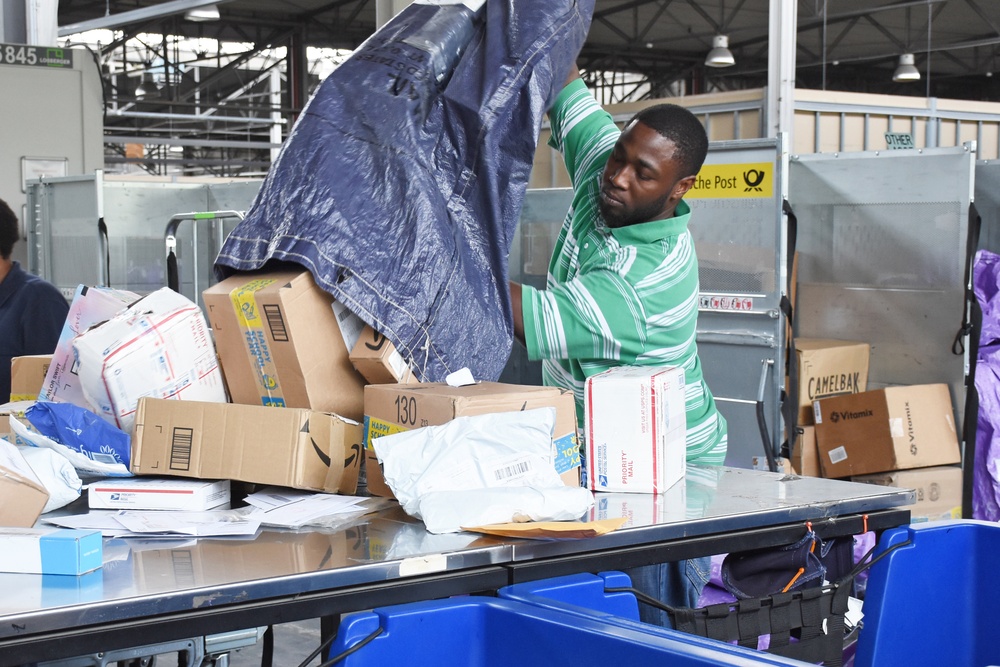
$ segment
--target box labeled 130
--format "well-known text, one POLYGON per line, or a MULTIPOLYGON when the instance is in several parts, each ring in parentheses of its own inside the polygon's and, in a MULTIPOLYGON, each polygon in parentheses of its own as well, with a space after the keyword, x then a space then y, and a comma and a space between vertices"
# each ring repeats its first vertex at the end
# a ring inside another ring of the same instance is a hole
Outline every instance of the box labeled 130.
POLYGON ((585 420, 587 456, 588 488, 597 491, 648 493, 662 493, 684 476, 686 469, 686 423, 684 370, 680 368, 646 367, 618 367, 588 378, 585 384, 585 420))

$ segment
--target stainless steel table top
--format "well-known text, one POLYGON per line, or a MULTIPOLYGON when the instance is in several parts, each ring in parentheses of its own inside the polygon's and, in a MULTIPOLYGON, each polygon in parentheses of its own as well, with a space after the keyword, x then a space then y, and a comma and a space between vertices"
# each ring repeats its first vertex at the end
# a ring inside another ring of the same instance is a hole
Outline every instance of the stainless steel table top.
POLYGON ((595 494, 595 505, 588 519, 627 517, 625 528, 594 539, 541 541, 496 538, 470 533, 434 535, 395 506, 358 519, 344 528, 291 531, 263 530, 251 539, 236 538, 175 540, 153 539, 105 539, 103 568, 78 577, 0 573, 0 640, 51 631, 312 592, 400 580, 432 573, 447 573, 616 547, 660 543, 680 538, 900 507, 913 502, 913 492, 894 488, 739 469, 691 467, 686 480, 662 495, 624 494, 595 494))

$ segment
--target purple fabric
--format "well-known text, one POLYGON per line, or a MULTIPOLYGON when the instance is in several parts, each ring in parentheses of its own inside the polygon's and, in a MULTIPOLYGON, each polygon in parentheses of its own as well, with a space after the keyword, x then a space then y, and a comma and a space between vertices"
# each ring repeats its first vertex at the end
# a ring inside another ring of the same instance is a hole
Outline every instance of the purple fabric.
POLYGON ((1000 476, 997 469, 1000 456, 1000 439, 998 433, 1000 422, 1000 298, 1000 255, 981 249, 975 256, 973 281, 974 293, 982 311, 982 323, 975 372, 975 386, 979 399, 975 456, 974 461, 972 517, 976 519, 991 521, 1000 520, 1000 476))

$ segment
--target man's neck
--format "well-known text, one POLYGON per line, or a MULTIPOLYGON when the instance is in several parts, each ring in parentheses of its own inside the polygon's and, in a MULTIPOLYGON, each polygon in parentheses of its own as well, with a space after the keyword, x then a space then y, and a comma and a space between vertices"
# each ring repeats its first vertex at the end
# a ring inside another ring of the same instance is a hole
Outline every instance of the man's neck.
POLYGON ((8 258, 4 258, 0 257, 0 283, 4 280, 13 268, 13 260, 8 258))

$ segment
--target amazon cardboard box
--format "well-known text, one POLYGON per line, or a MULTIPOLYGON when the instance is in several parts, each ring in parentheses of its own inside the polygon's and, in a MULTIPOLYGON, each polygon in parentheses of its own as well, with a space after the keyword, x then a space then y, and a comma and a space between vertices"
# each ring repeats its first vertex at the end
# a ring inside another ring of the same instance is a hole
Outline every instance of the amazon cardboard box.
POLYGON ((911 520, 938 520, 942 518, 961 518, 963 479, 962 468, 958 466, 934 466, 925 468, 887 472, 868 475, 852 476, 851 481, 874 484, 898 488, 913 489, 915 494, 914 504, 905 507, 911 510, 911 520))
POLYGON ((813 401, 833 396, 863 392, 867 387, 870 356, 870 345, 866 343, 825 339, 795 338, 798 386, 799 425, 813 425, 813 401))
POLYGON ((350 354, 350 360, 356 370, 371 384, 402 384, 418 382, 407 362, 388 339, 370 326, 365 327, 350 354))
POLYGON ((329 493, 353 494, 356 490, 363 432, 360 424, 336 415, 307 409, 277 409, 249 405, 144 399, 139 402, 132 445, 131 471, 138 475, 167 475, 212 480, 222 479, 283 486, 329 493))
POLYGON ((53 357, 50 353, 46 355, 34 355, 14 357, 11 362, 11 389, 10 402, 37 400, 53 357))
POLYGON ((0 439, 0 526, 28 528, 34 525, 49 499, 49 494, 37 476, 22 455, 16 446, 4 439, 0 439))
POLYGON ((823 477, 841 478, 850 476, 958 463, 960 458, 954 415, 948 387, 944 383, 894 387, 818 400, 814 405, 816 440, 823 477))
POLYGON ((363 378, 356 372, 348 357, 349 348, 341 331, 332 297, 316 285, 309 271, 237 274, 205 290, 202 295, 232 402, 250 405, 302 408, 335 413, 360 421, 363 416, 363 378))
POLYGON ((554 387, 532 386, 490 382, 481 382, 461 387, 454 387, 441 383, 368 385, 365 389, 364 435, 368 491, 374 495, 394 497, 382 475, 372 443, 373 438, 420 427, 441 425, 457 417, 549 407, 554 407, 557 413, 553 446, 555 467, 566 485, 578 487, 580 462, 576 424, 575 400, 573 394, 554 387))

